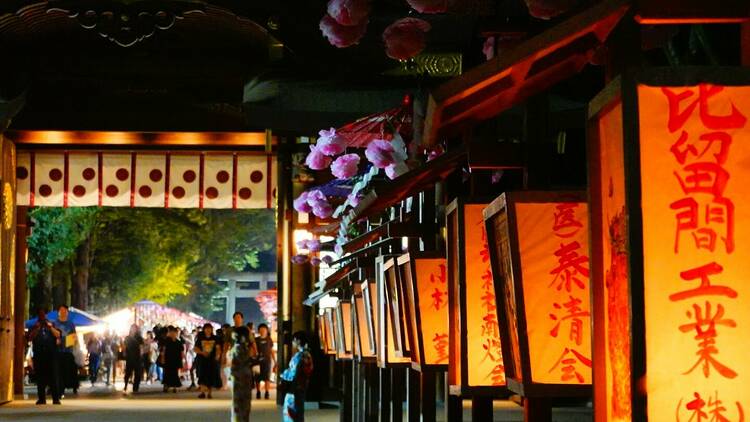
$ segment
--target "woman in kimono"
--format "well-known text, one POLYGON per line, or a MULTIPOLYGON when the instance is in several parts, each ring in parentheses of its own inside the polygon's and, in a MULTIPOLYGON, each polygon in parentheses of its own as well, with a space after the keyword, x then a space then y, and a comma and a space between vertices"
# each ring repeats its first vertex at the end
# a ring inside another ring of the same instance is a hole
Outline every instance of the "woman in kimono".
POLYGON ((304 407, 306 390, 313 370, 313 362, 312 357, 307 348, 308 346, 307 337, 304 332, 299 331, 293 334, 292 346, 298 350, 290 361, 289 366, 281 375, 285 395, 283 403, 282 418, 284 422, 295 422, 304 421, 304 407))
POLYGON ((251 406, 253 379, 252 367, 257 355, 254 340, 249 329, 241 324, 230 329, 231 333, 232 347, 230 350, 229 357, 231 363, 232 393, 233 406, 231 422, 249 422, 251 406))

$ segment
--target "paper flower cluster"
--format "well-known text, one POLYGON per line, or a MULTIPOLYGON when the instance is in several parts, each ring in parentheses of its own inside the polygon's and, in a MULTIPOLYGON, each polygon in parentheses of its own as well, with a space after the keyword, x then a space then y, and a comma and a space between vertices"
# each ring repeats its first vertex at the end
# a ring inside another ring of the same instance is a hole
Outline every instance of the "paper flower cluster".
POLYGON ((366 31, 370 6, 368 0, 329 0, 327 8, 327 13, 320 21, 319 27, 325 37, 328 39, 329 43, 338 48, 345 48, 357 44, 364 35, 366 31))
POLYGON ((447 11, 448 7, 448 0, 406 0, 410 7, 419 13, 430 14, 439 13, 443 13, 447 11))
POLYGON ((339 179, 347 179, 352 177, 357 174, 360 157, 356 154, 348 154, 338 157, 331 165, 331 170, 333 175, 339 179))
POLYGON ((329 218, 333 212, 333 207, 328 201, 326 196, 319 190, 314 190, 307 192, 303 192, 299 197, 294 200, 294 207, 297 212, 306 213, 312 212, 316 216, 320 218, 329 218))
POLYGON ((539 19, 549 20, 567 11, 577 3, 577 0, 524 0, 529 10, 530 15, 539 19))
POLYGON ((367 21, 367 18, 370 10, 370 6, 368 0, 331 0, 328 2, 327 9, 328 15, 332 17, 338 24, 345 26, 357 26, 367 21))

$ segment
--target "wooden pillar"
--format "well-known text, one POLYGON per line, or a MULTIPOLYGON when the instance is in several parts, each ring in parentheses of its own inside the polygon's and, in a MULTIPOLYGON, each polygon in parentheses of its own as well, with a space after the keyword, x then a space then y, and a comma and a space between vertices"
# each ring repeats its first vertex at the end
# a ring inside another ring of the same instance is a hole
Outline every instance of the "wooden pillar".
POLYGON ((391 418, 391 404, 392 400, 391 389, 391 368, 382 368, 378 370, 380 376, 379 385, 380 389, 379 393, 380 399, 380 422, 390 422, 391 418))
POLYGON ((392 394, 392 416, 391 418, 392 422, 402 422, 403 418, 403 405, 405 396, 406 370, 405 368, 394 368, 392 371, 391 383, 392 382, 391 390, 392 394))
POLYGON ((360 363, 355 360, 352 360, 351 367, 351 383, 349 387, 352 402, 351 409, 351 422, 359 422, 362 414, 361 404, 361 379, 359 371, 360 363))
MULTIPOLYGON (((479 397, 472 397, 472 421, 493 421, 493 406, 491 397, 486 397, 483 396, 479 397)), ((528 420, 526 421, 541 422, 534 419, 528 420)))
POLYGON ((453 395, 451 395, 449 391, 450 391, 448 377, 447 372, 444 376, 445 388, 445 415, 447 421, 456 422, 461 422, 463 419, 463 406, 462 397, 453 395))
POLYGON ((340 418, 340 422, 352 422, 352 374, 352 361, 341 361, 342 369, 342 394, 341 399, 342 403, 341 407, 340 418))
POLYGON ((524 420, 527 421, 551 422, 552 420, 551 404, 548 400, 540 398, 524 398, 524 420))
POLYGON ((423 371, 420 378, 421 384, 421 422, 436 422, 436 372, 430 371, 423 371))
POLYGON ((29 234, 28 222, 28 207, 20 206, 17 209, 16 244, 15 266, 16 270, 14 295, 15 311, 14 316, 15 334, 14 345, 13 376, 14 394, 19 395, 23 394, 23 387, 25 348, 26 342, 24 330, 24 325, 27 318, 26 306, 27 300, 26 265, 27 243, 27 238, 29 234))
POLYGON ((378 418, 380 410, 379 383, 379 372, 377 366, 373 364, 367 364, 367 401, 367 413, 366 422, 378 422, 378 418))
POLYGON ((421 373, 410 368, 408 370, 407 368, 408 378, 407 406, 408 420, 411 421, 420 421, 421 405, 421 373))

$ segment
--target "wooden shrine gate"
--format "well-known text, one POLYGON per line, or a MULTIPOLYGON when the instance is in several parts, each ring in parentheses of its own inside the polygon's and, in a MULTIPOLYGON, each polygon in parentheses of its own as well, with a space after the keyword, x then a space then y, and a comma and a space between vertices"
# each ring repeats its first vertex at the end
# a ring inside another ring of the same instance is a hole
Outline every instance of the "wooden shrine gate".
POLYGON ((16 281, 16 267, 25 267, 25 257, 15 251, 25 250, 25 238, 28 234, 25 223, 25 207, 83 207, 88 206, 241 209, 276 209, 276 191, 278 172, 274 147, 276 140, 268 133, 186 133, 42 132, 0 132, 0 185, 3 191, 0 206, 0 404, 12 400, 14 392, 21 393, 24 366, 26 282, 24 271, 19 271, 16 281), (16 225, 18 207, 23 207, 24 212, 16 225))

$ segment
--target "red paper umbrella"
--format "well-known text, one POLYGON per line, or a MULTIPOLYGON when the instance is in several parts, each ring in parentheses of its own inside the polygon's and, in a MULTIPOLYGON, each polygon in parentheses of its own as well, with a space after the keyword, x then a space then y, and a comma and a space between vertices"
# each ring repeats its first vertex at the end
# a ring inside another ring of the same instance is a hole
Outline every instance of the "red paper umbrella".
POLYGON ((365 148, 368 144, 374 140, 379 139, 391 140, 394 133, 399 133, 406 140, 411 139, 412 123, 412 102, 410 96, 406 96, 399 107, 388 110, 380 113, 372 114, 345 125, 337 129, 336 133, 344 138, 348 147, 365 148))

